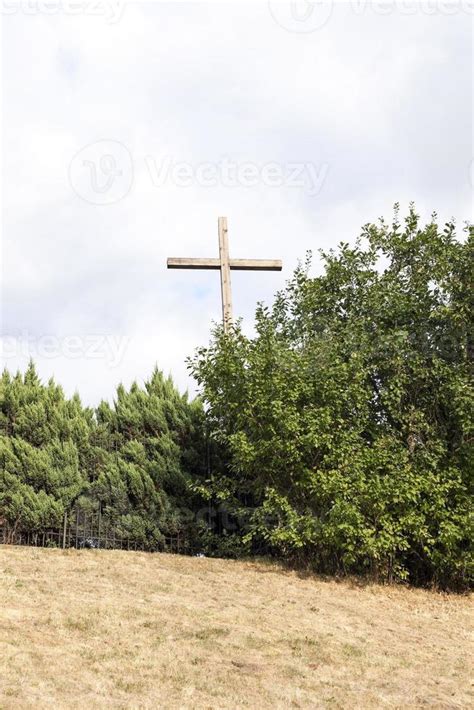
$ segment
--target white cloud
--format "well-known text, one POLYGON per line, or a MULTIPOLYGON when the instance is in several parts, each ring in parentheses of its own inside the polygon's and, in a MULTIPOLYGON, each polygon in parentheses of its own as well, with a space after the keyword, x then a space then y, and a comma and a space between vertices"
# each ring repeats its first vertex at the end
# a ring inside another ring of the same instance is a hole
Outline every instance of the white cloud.
MULTIPOLYGON (((350 4, 335 4, 326 25, 308 35, 284 30, 273 18, 267 4, 128 3, 120 21, 112 25, 104 16, 18 13, 3 16, 4 44, 3 116, 4 131, 3 334, 29 332, 33 338, 101 335, 128 339, 120 364, 112 368, 106 358, 36 357, 43 377, 54 374, 70 393, 77 388, 90 404, 112 395, 117 382, 146 378, 155 363, 173 373, 181 387, 189 386, 184 359, 198 345, 208 342, 210 322, 221 317, 218 273, 165 271, 166 256, 217 256, 217 216, 227 214, 233 256, 284 258, 284 274, 233 274, 235 312, 244 317, 250 330, 256 300, 270 300, 308 248, 328 247, 356 237, 362 224, 390 212, 393 202, 415 200, 426 217, 436 208, 442 219, 471 217, 472 91, 470 63, 471 43, 466 10, 453 15, 397 12, 383 16, 368 8, 358 14, 350 4), (166 157, 192 166, 229 160, 261 166, 274 161, 284 168, 297 162, 329 167, 321 191, 315 196, 287 184, 271 187, 261 182, 253 186, 179 186, 170 179, 160 186, 153 185, 145 158, 161 163, 166 157), (98 205, 85 201, 72 189, 68 176, 71 160, 82 148, 100 140, 121 142, 133 158, 133 178, 129 194, 114 204, 98 205)), ((8 367, 25 366, 27 353, 6 360, 8 367)))

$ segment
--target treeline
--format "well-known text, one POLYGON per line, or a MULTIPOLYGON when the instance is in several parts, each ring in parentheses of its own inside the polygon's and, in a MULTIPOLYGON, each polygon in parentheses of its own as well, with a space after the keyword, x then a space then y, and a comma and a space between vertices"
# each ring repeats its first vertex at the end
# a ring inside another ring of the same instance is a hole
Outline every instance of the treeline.
POLYGON ((196 502, 189 484, 205 471, 206 458, 203 409, 199 401, 191 402, 177 391, 172 382, 156 370, 143 388, 134 383, 128 392, 123 386, 118 387, 113 407, 103 401, 96 410, 84 407, 77 395, 68 401, 61 388, 52 380, 43 386, 32 362, 24 374, 11 375, 5 370, 0 381, 0 521, 12 535, 16 532, 38 532, 62 526, 64 514, 77 509, 89 513, 100 511, 103 527, 116 536, 130 539, 147 549, 158 549, 165 536, 176 534, 186 520, 187 532, 191 534, 192 517, 189 512, 196 502))
POLYGON ((369 574, 378 579, 464 589, 472 578, 472 535, 470 507, 474 466, 474 263, 472 226, 464 239, 457 239, 454 223, 439 227, 435 218, 423 227, 413 208, 402 224, 396 208, 392 224, 366 225, 355 245, 341 244, 337 250, 321 255, 324 271, 317 277, 310 276, 311 257, 300 267, 270 308, 257 308, 255 337, 246 337, 238 323, 228 335, 216 328, 210 347, 198 350, 188 365, 200 385, 201 397, 191 402, 156 370, 144 387, 118 388, 113 406, 103 402, 96 410, 83 407, 77 395, 68 401, 56 383, 41 384, 32 364, 24 375, 4 373, 0 382, 0 517, 10 530, 35 530, 60 526, 63 514, 78 505, 97 511, 121 535, 140 540, 145 548, 157 550, 165 537, 179 532, 205 553, 236 556, 263 553, 323 572, 369 574), (206 505, 210 513, 205 525, 201 513, 206 505))

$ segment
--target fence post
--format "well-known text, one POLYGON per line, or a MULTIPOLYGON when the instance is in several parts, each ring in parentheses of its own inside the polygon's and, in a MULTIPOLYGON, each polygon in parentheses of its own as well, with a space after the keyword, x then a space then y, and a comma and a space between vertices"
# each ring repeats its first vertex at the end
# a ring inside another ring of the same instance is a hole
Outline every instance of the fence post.
POLYGON ((67 513, 65 510, 64 514, 63 533, 63 539, 62 548, 65 549, 66 545, 66 540, 67 520, 67 513))

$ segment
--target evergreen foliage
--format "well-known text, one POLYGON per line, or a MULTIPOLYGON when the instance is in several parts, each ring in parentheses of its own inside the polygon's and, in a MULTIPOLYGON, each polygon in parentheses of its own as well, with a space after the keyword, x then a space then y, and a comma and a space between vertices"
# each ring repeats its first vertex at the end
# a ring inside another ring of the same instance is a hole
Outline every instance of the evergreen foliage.
POLYGON ((84 465, 93 412, 83 409, 78 396, 67 401, 61 388, 51 381, 44 387, 40 382, 32 363, 23 377, 20 373, 13 377, 5 370, 0 380, 0 515, 11 530, 37 531, 60 524, 64 511, 70 508, 86 485, 84 465))
POLYGON ((113 407, 103 401, 96 411, 83 407, 77 395, 67 401, 62 390, 52 380, 44 387, 31 363, 23 377, 20 373, 13 377, 5 370, 0 381, 0 516, 10 532, 39 532, 60 526, 64 515, 77 507, 86 511, 100 511, 104 526, 118 535, 131 538, 145 547, 154 548, 162 542, 164 535, 174 533, 184 527, 180 507, 188 505, 192 498, 188 485, 189 477, 198 472, 202 458, 200 429, 203 420, 202 409, 198 400, 192 403, 178 393, 172 382, 156 370, 143 389, 134 383, 128 392, 120 385, 113 407))
POLYGON ((99 501, 105 517, 114 521, 121 535, 130 536, 135 540, 154 547, 162 542, 164 536, 179 532, 190 518, 186 515, 193 498, 189 483, 200 471, 203 459, 202 436, 203 413, 199 400, 189 403, 187 397, 179 394, 170 378, 166 379, 156 368, 143 389, 134 383, 128 392, 120 385, 113 408, 103 401, 97 411, 97 433, 96 458, 100 459, 91 488, 93 498, 99 501))

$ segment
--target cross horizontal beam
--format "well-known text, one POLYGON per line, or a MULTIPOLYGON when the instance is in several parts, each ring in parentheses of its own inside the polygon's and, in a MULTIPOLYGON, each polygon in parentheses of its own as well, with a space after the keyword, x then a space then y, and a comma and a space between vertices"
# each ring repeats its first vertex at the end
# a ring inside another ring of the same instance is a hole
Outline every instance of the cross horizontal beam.
MULTIPOLYGON (((231 270, 249 271, 282 271, 282 260, 250 259, 229 259, 229 265, 231 270)), ((167 263, 167 268, 172 269, 195 269, 220 270, 221 266, 221 259, 189 258, 168 258, 167 263)))

